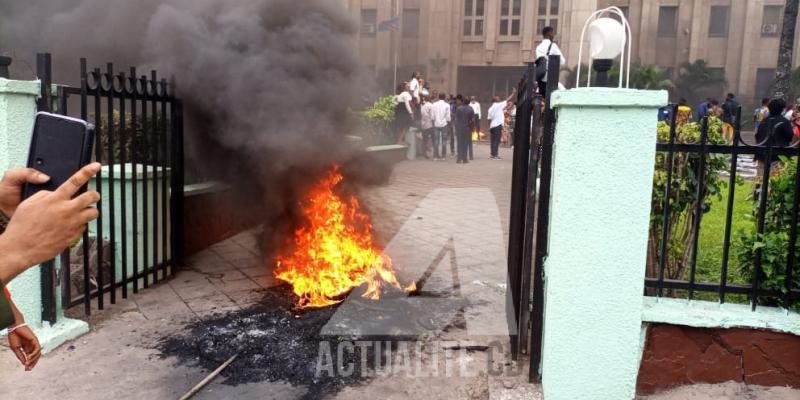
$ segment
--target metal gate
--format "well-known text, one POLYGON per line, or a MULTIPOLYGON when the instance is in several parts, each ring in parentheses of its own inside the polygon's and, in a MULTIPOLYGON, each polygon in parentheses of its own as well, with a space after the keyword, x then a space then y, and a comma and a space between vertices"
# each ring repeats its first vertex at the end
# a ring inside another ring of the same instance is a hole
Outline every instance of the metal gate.
POLYGON ((115 70, 111 62, 103 68, 88 69, 86 59, 80 59, 80 87, 58 86, 55 99, 52 92, 51 54, 37 54, 37 73, 43 85, 37 109, 81 118, 95 125, 95 159, 104 166, 92 183, 103 199, 96 205, 101 215, 85 232, 81 240, 61 255, 56 269, 54 261, 47 263, 42 270, 43 320, 56 322, 56 286, 60 285, 64 307, 83 303, 86 316, 91 312, 91 299, 96 298, 98 309, 103 309, 106 293, 111 304, 115 304, 119 291, 122 299, 174 274, 183 257, 183 122, 182 103, 174 94, 174 84, 158 77, 156 71, 140 76, 134 67, 127 72, 115 70))
MULTIPOLYGON (((550 108, 549 97, 536 93, 537 86, 534 63, 530 63, 519 85, 518 91, 516 124, 514 130, 514 146, 509 229, 508 278, 511 301, 507 311, 510 333, 512 358, 517 359, 520 354, 530 354, 530 381, 540 381, 540 372, 544 302, 543 264, 546 257, 549 221, 550 190, 552 175, 552 156, 555 120, 555 112, 550 108)), ((549 56, 548 76, 557 77, 560 69, 560 56, 549 56)), ((557 89, 558 79, 548 79, 546 90, 548 94, 557 89)))

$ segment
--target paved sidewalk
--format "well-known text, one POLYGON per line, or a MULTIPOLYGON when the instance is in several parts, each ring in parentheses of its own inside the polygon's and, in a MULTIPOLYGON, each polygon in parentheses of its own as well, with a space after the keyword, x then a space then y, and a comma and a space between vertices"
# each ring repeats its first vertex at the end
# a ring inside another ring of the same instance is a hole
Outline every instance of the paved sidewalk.
MULTIPOLYGON (((504 354, 490 354, 484 347, 494 341, 505 345, 504 301, 505 255, 508 228, 511 163, 510 149, 501 148, 502 161, 488 160, 488 145, 475 145, 475 161, 463 166, 454 162, 404 161, 397 165, 388 185, 367 190, 359 197, 372 214, 378 240, 392 258, 402 283, 429 273, 425 291, 442 295, 420 300, 441 300, 455 292, 471 302, 462 315, 465 323, 442 330, 434 326, 426 337, 435 349, 461 348, 465 356, 458 361, 479 367, 473 376, 441 376, 417 379, 394 376, 374 377, 362 385, 348 387, 331 397, 335 399, 541 399, 539 386, 526 383, 527 370, 495 377, 486 373, 485 368, 511 368, 504 354), (485 350, 463 351, 476 346, 485 350)), ((8 349, 0 347, 0 385, 6 398, 16 399, 176 399, 204 377, 208 371, 178 363, 172 358, 163 358, 153 347, 164 336, 180 334, 189 322, 248 307, 259 300, 263 291, 277 283, 257 252, 257 230, 245 232, 213 246, 187 260, 187 266, 172 279, 145 290, 102 311, 94 310, 90 320, 91 332, 45 355, 34 372, 24 373, 8 349)), ((665 400, 692 399, 715 400, 740 398, 778 400, 799 398, 800 391, 724 385, 698 385, 653 397, 665 400)), ((265 382, 235 386, 224 385, 219 377, 194 398, 199 399, 299 399, 306 389, 279 382, 265 382)), ((353 309, 344 304, 332 321, 347 320, 353 309)), ((70 314, 81 316, 80 307, 70 314)))
MULTIPOLYGON (((217 244, 187 260, 187 266, 172 279, 145 290, 101 311, 95 309, 90 319, 91 332, 47 354, 33 372, 24 374, 7 348, 0 349, 0 386, 11 399, 175 399, 205 376, 206 371, 176 364, 173 359, 162 359, 153 348, 159 338, 181 331, 186 323, 218 313, 241 309, 259 300, 261 291, 276 284, 269 269, 258 257, 256 231, 248 231, 217 244)), ((472 220, 468 230, 459 231, 472 243, 460 242, 469 252, 491 242, 496 255, 489 262, 497 286, 504 270, 503 253, 508 214, 508 185, 511 169, 509 149, 502 149, 501 154, 507 160, 495 161, 488 159, 488 146, 477 144, 475 148, 476 160, 468 165, 458 165, 454 162, 408 161, 398 164, 388 185, 370 189, 361 195, 362 202, 371 211, 379 243, 401 249, 404 239, 392 241, 424 199, 439 189, 466 189, 466 191, 438 192, 447 199, 444 211, 435 201, 422 208, 426 220, 435 221, 439 212, 450 214, 448 220, 487 215, 497 224, 492 230, 493 238, 487 237, 479 220, 472 220)), ((484 373, 481 378, 432 378, 421 380, 374 378, 369 384, 344 390, 335 398, 403 398, 426 396, 430 398, 488 398, 489 384, 484 373)), ((218 379, 195 398, 202 399, 230 398, 241 399, 290 399, 299 397, 305 390, 285 384, 264 382, 233 387, 220 384, 218 379)), ((402 275, 401 266, 416 265, 407 258, 414 254, 387 249, 402 275)), ((485 354, 476 354, 469 359, 480 366, 487 362, 485 354)), ((455 229, 451 223, 443 232, 440 227, 437 235, 450 237, 455 229)), ((401 237, 411 238, 412 224, 401 237)), ((76 316, 83 315, 78 308, 69 312, 76 316)), ((464 278, 477 281, 469 276, 466 270, 464 278)), ((434 278, 429 286, 438 284, 434 278)), ((405 271, 408 276, 418 273, 405 271)))

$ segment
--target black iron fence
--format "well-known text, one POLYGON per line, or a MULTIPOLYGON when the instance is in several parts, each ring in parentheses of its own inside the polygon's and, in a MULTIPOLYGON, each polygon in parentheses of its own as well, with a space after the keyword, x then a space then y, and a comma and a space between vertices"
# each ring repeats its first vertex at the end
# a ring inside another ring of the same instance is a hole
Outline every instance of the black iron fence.
POLYGON ((767 137, 745 138, 741 129, 741 108, 733 126, 726 127, 716 118, 704 118, 698 123, 678 124, 679 107, 672 105, 672 121, 668 128, 662 124, 660 129, 648 253, 648 275, 645 282, 647 295, 679 297, 730 302, 750 303, 754 311, 758 305, 796 307, 800 298, 798 287, 800 275, 796 267, 798 254, 797 241, 798 208, 800 193, 800 150, 797 145, 787 145, 785 137, 781 138, 780 125, 768 120, 767 137), (718 263, 716 257, 704 263, 713 267, 700 272, 698 256, 702 248, 701 238, 704 234, 714 238, 713 243, 721 244, 718 263), (704 220, 714 208, 725 207, 722 225, 704 224, 704 220), (757 162, 757 177, 741 178, 741 164, 744 160, 757 162), (724 132, 732 129, 733 137, 725 137, 724 132))
MULTIPOLYGON (((507 315, 510 333, 512 358, 516 359, 521 354, 530 354, 530 380, 540 381, 539 367, 541 362, 542 333, 544 305, 544 284, 543 267, 547 252, 553 143, 555 122, 555 112, 550 109, 549 98, 536 93, 535 66, 530 64, 518 87, 517 110, 514 132, 514 145, 509 230, 508 274, 511 300, 507 315)), ((560 56, 550 56, 548 70, 549 76, 558 76, 560 65, 560 56)), ((557 89, 558 79, 550 79, 547 85, 547 94, 557 89)))
POLYGON ((102 169, 93 182, 94 189, 101 193, 101 200, 97 205, 100 216, 83 235, 82 240, 61 255, 58 272, 50 262, 42 271, 43 315, 45 320, 55 322, 55 282, 59 282, 62 290, 62 304, 71 306, 83 303, 85 315, 91 312, 91 299, 96 298, 98 309, 103 309, 107 293, 111 304, 115 303, 119 291, 123 298, 170 276, 183 258, 183 124, 182 103, 174 94, 174 84, 158 78, 156 71, 140 75, 134 67, 127 71, 117 71, 110 62, 103 68, 88 69, 86 59, 80 59, 80 87, 59 86, 56 93, 57 103, 53 101, 50 54, 39 54, 37 60, 38 74, 43 84, 39 109, 78 117, 94 124, 96 129, 95 160, 104 164, 102 169))

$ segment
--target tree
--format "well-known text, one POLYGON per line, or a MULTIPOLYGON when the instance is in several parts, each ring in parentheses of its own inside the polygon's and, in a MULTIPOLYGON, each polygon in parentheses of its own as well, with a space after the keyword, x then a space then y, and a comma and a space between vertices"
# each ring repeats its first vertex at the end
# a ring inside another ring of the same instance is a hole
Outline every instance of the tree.
POLYGON ((705 60, 699 59, 692 63, 686 63, 681 67, 679 76, 675 83, 675 95, 679 97, 686 98, 689 104, 694 105, 698 104, 705 98, 721 95, 727 83, 724 73, 718 69, 708 67, 705 60))
POLYGON ((654 65, 640 65, 632 68, 630 79, 630 85, 632 88, 648 90, 667 90, 673 88, 673 84, 666 75, 664 70, 654 65))
MULTIPOLYGON (((665 71, 654 65, 631 65, 630 88, 634 89, 657 90, 667 90, 672 88, 673 84, 666 76, 665 71)), ((570 68, 566 67, 562 68, 566 80, 563 82, 567 88, 574 88, 577 75, 577 66, 570 68)), ((618 87, 620 70, 618 64, 615 64, 609 72, 609 87, 618 87)), ((581 87, 586 86, 586 80, 588 76, 588 66, 583 64, 581 68, 581 87)), ((596 77, 596 72, 592 72, 593 78, 596 77)))
POLYGON ((790 78, 792 71, 793 52, 795 35, 795 29, 798 13, 798 8, 800 5, 800 0, 786 0, 783 24, 780 40, 775 82, 773 88, 774 97, 779 97, 788 100, 787 96, 790 90, 790 78))
MULTIPOLYGON (((561 70, 563 78, 562 83, 566 88, 571 89, 576 87, 577 71, 578 67, 577 65, 571 68, 566 66, 562 66, 561 70)), ((586 64, 581 64, 581 78, 580 87, 584 87, 586 86, 588 67, 586 64)))
POLYGON ((789 77, 789 89, 787 99, 795 99, 800 93, 800 67, 795 69, 791 73, 789 77))

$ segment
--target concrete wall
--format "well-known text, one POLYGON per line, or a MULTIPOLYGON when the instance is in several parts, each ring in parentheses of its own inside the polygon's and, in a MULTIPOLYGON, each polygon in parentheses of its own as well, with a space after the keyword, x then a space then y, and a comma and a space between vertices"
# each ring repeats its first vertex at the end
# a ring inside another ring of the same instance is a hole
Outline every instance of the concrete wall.
POLYGON ((545 303, 542 381, 545 396, 548 400, 605 399, 629 399, 634 397, 640 353, 642 302, 656 140, 656 110, 667 103, 667 93, 663 91, 643 91, 601 88, 556 91, 552 96, 552 103, 558 114, 555 139, 548 257, 545 263, 545 303))
MULTIPOLYGON (((24 167, 27 162, 28 148, 30 143, 34 118, 36 110, 36 101, 40 88, 39 81, 15 81, 0 78, 0 172, 17 167, 24 167)), ((33 326, 41 326, 40 272, 38 267, 34 267, 25 272, 9 284, 9 288, 19 309, 26 317, 26 321, 33 326)))
MULTIPOLYGON (((15 167, 22 167, 26 165, 36 107, 35 103, 40 91, 39 81, 15 81, 0 78, 0 172, 15 167)), ((27 322, 36 333, 45 353, 50 351, 65 341, 87 332, 89 326, 82 321, 63 318, 63 309, 58 305, 58 322, 52 326, 41 319, 42 308, 40 280, 40 267, 36 266, 26 271, 8 285, 15 303, 24 315, 27 322)), ((58 293, 55 298, 60 299, 58 293)))
POLYGON ((640 394, 649 394, 674 386, 699 382, 716 383, 732 379, 756 384, 800 386, 797 346, 800 341, 800 314, 777 308, 759 307, 755 312, 747 305, 642 297, 655 151, 656 108, 667 101, 666 92, 594 88, 554 92, 551 102, 558 113, 555 139, 548 256, 545 263, 545 303, 543 356, 541 370, 544 393, 546 399, 631 399, 636 395, 637 381, 640 394))
MULTIPOLYGON (((247 215, 257 215, 257 212, 241 212, 244 205, 238 204, 230 187, 218 183, 211 182, 193 185, 185 187, 184 220, 184 247, 185 255, 189 256, 212 245, 258 224, 258 219, 248 219, 242 216, 247 215)), ((251 203, 250 208, 256 205, 251 203)))
POLYGON ((637 395, 648 395, 683 385, 702 383, 714 384, 732 381, 761 386, 788 386, 800 389, 800 336, 776 332, 752 329, 741 329, 697 328, 678 325, 652 324, 647 328, 646 344, 637 382, 637 395))

